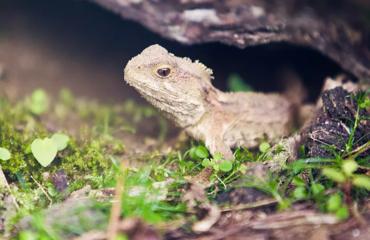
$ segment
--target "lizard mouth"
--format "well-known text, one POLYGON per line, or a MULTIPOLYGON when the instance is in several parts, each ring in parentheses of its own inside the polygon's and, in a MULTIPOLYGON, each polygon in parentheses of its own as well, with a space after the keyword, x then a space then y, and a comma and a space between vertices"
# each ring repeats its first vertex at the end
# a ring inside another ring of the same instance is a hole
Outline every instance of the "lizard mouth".
POLYGON ((156 86, 147 83, 144 81, 140 80, 139 73, 134 70, 137 68, 139 68, 134 65, 132 61, 136 59, 131 59, 127 64, 124 70, 124 79, 126 83, 130 86, 134 88, 147 100, 158 106, 164 104, 164 102, 158 94, 159 90, 154 87, 156 86))
POLYGON ((133 86, 132 83, 131 79, 133 79, 134 74, 132 70, 134 67, 132 61, 135 59, 131 59, 126 65, 126 67, 124 69, 124 78, 125 82, 129 84, 131 86, 133 86))

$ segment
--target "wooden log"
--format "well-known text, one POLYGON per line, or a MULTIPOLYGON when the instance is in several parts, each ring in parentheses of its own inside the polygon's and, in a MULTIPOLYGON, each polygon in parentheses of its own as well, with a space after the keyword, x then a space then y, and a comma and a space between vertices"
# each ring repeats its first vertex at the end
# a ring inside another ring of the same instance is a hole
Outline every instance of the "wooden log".
POLYGON ((119 14, 124 18, 136 21, 164 37, 186 44, 191 44, 209 42, 219 42, 243 48, 250 46, 274 42, 286 42, 297 45, 302 45, 315 49, 334 60, 345 70, 362 80, 370 82, 370 5, 367 1, 361 0, 352 1, 348 0, 330 1, 274 0, 232 0, 228 1, 214 0, 91 0, 119 14))

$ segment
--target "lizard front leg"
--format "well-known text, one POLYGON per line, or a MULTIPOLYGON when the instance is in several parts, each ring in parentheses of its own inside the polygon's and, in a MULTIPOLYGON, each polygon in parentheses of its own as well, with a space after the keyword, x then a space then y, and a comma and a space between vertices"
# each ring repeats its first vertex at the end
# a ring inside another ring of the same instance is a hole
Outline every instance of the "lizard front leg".
MULTIPOLYGON (((234 158, 233 153, 230 148, 225 144, 220 136, 215 136, 211 134, 206 136, 205 140, 205 144, 212 156, 213 156, 218 153, 221 153, 225 159, 229 160, 233 160, 234 158)), ((210 176, 211 176, 213 172, 213 168, 209 166, 205 168, 193 178, 193 181, 199 183, 204 186, 209 186, 210 184, 210 176)))
POLYGON ((225 124, 224 121, 229 122, 228 119, 225 119, 225 113, 221 111, 213 111, 204 118, 197 125, 187 129, 188 133, 196 139, 203 140, 205 144, 212 156, 213 156, 217 153, 221 153, 225 159, 230 160, 234 159, 233 153, 229 145, 225 143, 224 136, 225 132, 228 128, 228 124, 225 124))

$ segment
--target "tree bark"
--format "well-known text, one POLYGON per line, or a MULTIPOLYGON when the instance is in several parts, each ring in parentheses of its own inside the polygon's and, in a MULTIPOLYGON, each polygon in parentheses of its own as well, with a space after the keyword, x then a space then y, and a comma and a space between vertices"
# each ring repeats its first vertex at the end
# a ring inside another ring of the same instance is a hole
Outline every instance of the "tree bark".
POLYGON ((345 70, 362 80, 370 82, 370 40, 369 36, 370 24, 370 4, 364 0, 341 0, 337 1, 303 0, 232 0, 228 1, 212 0, 91 0, 121 15, 122 17, 136 21, 164 37, 186 44, 210 42, 219 42, 243 48, 250 46, 274 42, 287 42, 293 44, 306 46, 315 49, 334 60, 345 70))

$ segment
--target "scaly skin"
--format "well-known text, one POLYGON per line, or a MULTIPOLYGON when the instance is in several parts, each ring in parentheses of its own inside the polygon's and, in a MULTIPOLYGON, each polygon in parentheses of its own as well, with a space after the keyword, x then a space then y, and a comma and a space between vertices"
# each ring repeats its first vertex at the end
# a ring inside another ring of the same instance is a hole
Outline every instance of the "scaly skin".
POLYGON ((181 58, 175 56, 159 45, 151 45, 140 54, 130 60, 127 64, 124 71, 124 78, 128 84, 135 88, 142 96, 157 108, 164 112, 166 116, 189 134, 193 138, 204 141, 213 156, 218 151, 227 159, 233 159, 232 148, 240 146, 249 147, 256 147, 261 140, 267 140, 273 143, 291 132, 294 120, 292 104, 285 97, 275 94, 249 93, 225 93, 215 88, 212 84, 212 71, 198 61, 193 62, 188 58, 181 58))

